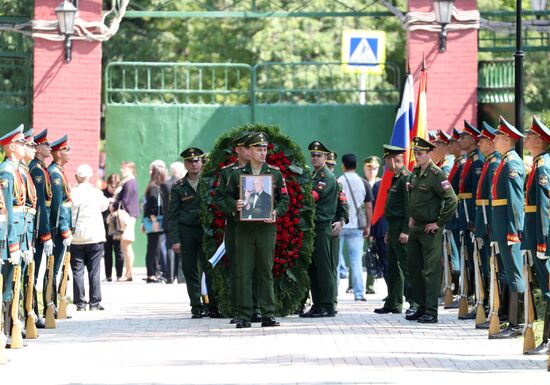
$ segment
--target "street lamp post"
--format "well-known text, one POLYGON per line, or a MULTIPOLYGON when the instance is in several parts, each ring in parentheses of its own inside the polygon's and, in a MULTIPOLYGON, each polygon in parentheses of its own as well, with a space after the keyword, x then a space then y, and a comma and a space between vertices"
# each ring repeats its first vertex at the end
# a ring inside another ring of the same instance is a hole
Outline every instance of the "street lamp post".
POLYGON ((436 17, 436 21, 441 25, 441 31, 439 35, 439 52, 443 53, 446 51, 447 37, 447 32, 446 28, 447 24, 451 23, 452 15, 452 11, 454 3, 454 0, 433 0, 433 4, 436 17))
POLYGON ((74 33, 75 15, 76 17, 77 10, 76 6, 68 0, 64 0, 55 8, 55 12, 58 19, 59 29, 61 33, 65 35, 65 62, 68 63, 71 61, 72 45, 72 39, 71 37, 74 33))
MULTIPOLYGON (((515 61, 515 126, 520 133, 523 133, 523 63, 524 53, 522 49, 522 0, 516 0, 516 51, 514 55, 515 61)), ((516 145, 516 150, 519 156, 523 158, 523 141, 519 140, 516 145)))

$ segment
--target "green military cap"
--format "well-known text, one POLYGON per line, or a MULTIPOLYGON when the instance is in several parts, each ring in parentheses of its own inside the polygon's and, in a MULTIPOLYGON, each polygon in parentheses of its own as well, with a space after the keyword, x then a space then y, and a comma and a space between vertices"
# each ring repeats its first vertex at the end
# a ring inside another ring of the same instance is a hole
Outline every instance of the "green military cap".
POLYGON ((417 136, 413 138, 412 143, 412 150, 415 151, 432 151, 435 147, 434 145, 425 139, 417 136))
POLYGON ((382 163, 379 157, 375 156, 367 156, 363 161, 364 164, 369 164, 369 165, 377 163, 379 167, 382 163))
POLYGON ((309 144, 308 149, 310 152, 311 153, 318 153, 327 155, 330 154, 331 151, 319 141, 314 141, 309 144))
POLYGON ((248 137, 244 143, 245 147, 267 147, 269 143, 268 140, 268 136, 266 133, 260 132, 253 132, 248 135, 248 137))
POLYGON ((383 146, 384 152, 384 157, 394 155, 403 154, 406 150, 403 148, 396 146, 388 145, 384 144, 383 146))
POLYGON ((234 146, 244 146, 248 137, 254 132, 246 131, 242 131, 233 139, 232 144, 234 146))
POLYGON ((184 160, 189 160, 193 161, 198 160, 204 156, 205 156, 204 152, 198 148, 190 147, 181 152, 180 155, 183 159, 184 160))
POLYGON ((336 164, 337 154, 336 152, 330 152, 327 156, 326 164, 333 165, 335 165, 336 164))

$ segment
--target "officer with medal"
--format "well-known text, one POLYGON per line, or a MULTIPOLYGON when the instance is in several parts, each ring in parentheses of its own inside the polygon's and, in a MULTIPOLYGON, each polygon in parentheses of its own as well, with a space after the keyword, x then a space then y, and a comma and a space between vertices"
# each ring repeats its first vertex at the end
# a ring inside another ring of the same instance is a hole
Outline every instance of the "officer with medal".
MULTIPOLYGON (((36 191, 37 199, 37 207, 39 217, 37 222, 38 226, 38 238, 35 243, 35 251, 34 255, 35 267, 35 286, 37 282, 43 257, 52 255, 53 249, 53 244, 50 226, 50 208, 52 196, 52 192, 49 175, 45 161, 51 156, 51 151, 47 136, 47 129, 46 129, 34 136, 33 140, 36 144, 36 150, 35 157, 29 163, 30 174, 36 191)), ((38 302, 36 298, 37 291, 35 289, 33 304, 35 313, 38 317, 36 323, 37 328, 45 328, 44 318, 38 316, 38 302)), ((44 311, 46 311, 46 290, 43 290, 43 295, 44 311)))
MULTIPOLYGON (((489 289, 490 283, 489 279, 490 275, 490 262, 488 258, 490 254, 489 246, 491 241, 490 234, 490 230, 492 219, 492 199, 491 192, 493 176, 501 161, 501 156, 499 152, 495 150, 495 142, 496 130, 485 122, 482 122, 482 129, 480 133, 478 144, 479 149, 484 157, 484 162, 481 173, 475 192, 475 227, 474 234, 476 241, 484 251, 481 255, 482 271, 485 294, 485 299, 489 300, 489 289)), ((483 324, 476 324, 476 328, 487 329, 490 323, 486 322, 483 324)))
POLYGON ((515 150, 515 144, 525 136, 501 116, 495 139, 495 148, 502 156, 502 160, 494 175, 491 193, 492 197, 491 241, 497 244, 510 292, 508 312, 508 327, 495 334, 489 336, 490 339, 513 338, 522 335, 523 311, 523 295, 525 288, 523 272, 523 258, 520 245, 521 236, 524 226, 524 203, 525 199, 524 186, 524 164, 515 150))
POLYGON ((53 160, 46 171, 49 175, 52 192, 50 211, 50 225, 54 247, 53 251, 54 259, 53 282, 52 300, 56 309, 57 307, 57 276, 65 255, 66 250, 70 246, 72 239, 72 212, 71 189, 67 178, 64 173, 64 166, 71 160, 71 147, 68 141, 68 135, 64 136, 50 143, 53 160))
POLYGON ((202 245, 204 234, 200 219, 200 196, 198 189, 205 154, 201 149, 190 147, 180 153, 187 170, 187 175, 174 184, 170 193, 170 200, 167 214, 170 238, 173 242, 172 248, 176 254, 180 254, 183 272, 186 282, 187 290, 191 305, 192 318, 196 319, 208 316, 215 318, 219 317, 214 295, 211 289, 207 262, 202 245), (201 303, 201 272, 205 273, 209 300, 209 304, 201 303))
MULTIPOLYGON (((451 262, 451 275, 454 288, 453 294, 457 295, 460 285, 460 257, 459 253, 460 245, 459 216, 458 207, 454 214, 446 225, 445 230, 447 235, 447 239, 450 244, 451 254, 450 258, 451 262)), ((461 134, 455 127, 450 137, 449 151, 454 157, 454 162, 447 179, 450 182, 454 192, 458 197, 459 191, 460 178, 467 158, 467 153, 463 151, 460 142, 461 134)), ((458 307, 458 302, 456 302, 446 308, 454 308, 458 307)))
POLYGON ((438 323, 438 297, 442 270, 440 260, 441 256, 442 234, 443 227, 451 218, 457 205, 457 198, 447 177, 431 160, 431 152, 435 146, 421 137, 414 137, 412 143, 412 147, 417 164, 410 177, 409 188, 410 194, 408 210, 409 224, 408 251, 409 273, 411 278, 412 298, 419 304, 416 312, 406 316, 406 320, 416 320, 421 323, 438 323))
MULTIPOLYGON (((237 156, 237 161, 223 167, 220 171, 220 175, 215 194, 215 200, 218 207, 222 207, 224 203, 224 192, 232 172, 236 169, 245 165, 250 159, 250 149, 244 145, 251 132, 247 131, 243 131, 234 139, 232 144, 235 148, 237 156)), ((236 256, 236 229, 237 223, 233 216, 226 216, 226 222, 224 230, 224 239, 226 254, 229 261, 230 269, 230 280, 231 284, 230 299, 234 316, 230 323, 235 324, 240 321, 236 313, 236 290, 237 286, 236 279, 236 268, 235 264, 236 256)), ((257 303, 258 290, 253 290, 253 306, 255 310, 252 317, 252 322, 261 322, 261 317, 257 303)), ((253 287, 256 287, 257 281, 255 275, 253 278, 253 287)))
MULTIPOLYGON (((475 205, 474 192, 477 187, 479 179, 484 162, 484 158, 477 146, 480 132, 473 126, 468 121, 464 120, 464 128, 459 142, 463 151, 467 152, 467 160, 463 167, 459 182, 459 192, 458 196, 459 200, 458 210, 459 216, 459 229, 462 233, 462 241, 465 242, 463 249, 466 254, 464 257, 468 267, 468 277, 462 277, 467 279, 469 283, 469 288, 473 293, 475 284, 474 269, 474 253, 473 236, 475 220, 475 205)), ((463 315, 459 315, 458 319, 475 319, 476 314, 475 309, 468 313, 463 315)), ((487 260, 487 256, 485 248, 480 250, 481 259, 487 260)))
POLYGON ((388 293, 383 307, 375 309, 374 312, 378 314, 394 313, 398 314, 402 313, 403 299, 404 294, 412 309, 416 309, 418 305, 412 300, 407 257, 407 243, 409 231, 408 220, 408 209, 409 193, 406 188, 410 174, 405 165, 404 156, 405 149, 389 145, 383 145, 386 170, 393 172, 391 186, 388 192, 384 213, 389 225, 387 237, 388 249, 388 264, 389 276, 388 293))
POLYGON ((250 161, 245 165, 234 170, 229 179, 224 194, 226 215, 231 215, 237 221, 236 234, 236 276, 237 289, 236 294, 237 311, 239 319, 235 328, 250 328, 253 314, 253 275, 257 275, 258 283, 259 303, 262 316, 262 327, 272 327, 281 325, 274 317, 276 309, 272 272, 277 228, 276 224, 277 218, 285 215, 288 208, 289 198, 285 182, 282 174, 277 167, 269 165, 265 162, 267 154, 268 136, 262 132, 250 134, 244 145, 250 148, 250 161), (256 175, 271 176, 273 207, 270 218, 264 221, 246 221, 241 218, 241 211, 248 204, 241 195, 241 179, 242 175, 256 175))
POLYGON ((315 234, 312 260, 309 270, 312 300, 313 304, 309 311, 300 316, 305 317, 334 317, 336 313, 335 307, 337 292, 336 284, 338 279, 337 264, 332 254, 331 242, 333 222, 337 211, 339 191, 338 184, 334 175, 326 166, 326 161, 330 151, 320 141, 314 141, 307 146, 311 156, 311 162, 314 168, 312 183, 312 193, 315 203, 315 234))
POLYGON ((533 168, 528 177, 526 188, 526 195, 525 218, 523 236, 521 243, 522 250, 531 250, 532 260, 536 274, 537 280, 546 304, 542 340, 539 346, 526 352, 525 354, 549 354, 550 322, 550 293, 549 282, 550 260, 546 254, 547 252, 548 233, 550 226, 549 210, 550 178, 550 155, 547 150, 550 143, 550 129, 546 126, 537 117, 533 116, 532 123, 524 141, 524 146, 533 156, 533 168))
POLYGON ((2 308, 4 325, 5 341, 0 341, 0 343, 6 343, 6 348, 11 348, 12 325, 20 320, 12 320, 12 306, 19 306, 19 298, 14 298, 13 275, 15 266, 21 265, 21 226, 19 225, 22 221, 25 202, 25 189, 19 169, 19 163, 25 156, 25 141, 23 133, 23 124, 0 138, 0 143, 6 155, 5 159, 0 165, 0 184, 2 188, 3 198, 5 205, 6 224, 2 227, 6 229, 3 239, 8 242, 3 245, 2 266, 3 288, 2 308))

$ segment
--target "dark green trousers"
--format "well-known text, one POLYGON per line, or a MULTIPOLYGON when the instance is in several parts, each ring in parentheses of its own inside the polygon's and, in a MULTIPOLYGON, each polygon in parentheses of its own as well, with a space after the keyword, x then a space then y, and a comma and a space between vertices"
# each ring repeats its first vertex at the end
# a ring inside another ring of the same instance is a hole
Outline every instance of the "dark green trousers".
POLYGON ((336 284, 338 275, 337 274, 338 258, 332 255, 332 228, 331 223, 323 224, 316 223, 314 245, 311 264, 309 268, 309 274, 311 285, 312 302, 314 306, 323 307, 329 311, 333 311, 336 300, 337 289, 336 284))
POLYGON ((440 229, 434 234, 426 234, 423 227, 428 223, 417 223, 415 227, 410 229, 408 243, 408 250, 407 254, 408 258, 409 272, 412 289, 412 298, 418 305, 418 310, 423 313, 437 316, 438 310, 438 299, 441 280, 442 268, 441 262, 442 248, 442 229, 440 229))
POLYGON ((523 293, 525 290, 525 286, 523 274, 523 257, 520 248, 520 243, 516 243, 510 246, 507 245, 507 241, 498 241, 499 249, 502 263, 506 277, 508 286, 510 287, 510 291, 523 293))
MULTIPOLYGON (((339 236, 332 236, 331 239, 331 247, 332 263, 333 263, 337 266, 338 266, 339 260, 339 247, 340 245, 339 236)), ((338 270, 337 272, 336 279, 334 299, 335 299, 334 306, 338 305, 337 304, 338 291, 340 276, 339 278, 338 270)))
POLYGON ((14 266, 8 260, 4 260, 1 270, 3 280, 2 289, 3 296, 2 300, 6 302, 11 301, 13 297, 13 278, 14 266))
POLYGON ((388 236, 388 294, 384 306, 384 308, 394 311, 401 311, 403 304, 403 294, 411 305, 416 308, 417 304, 411 299, 411 283, 409 273, 407 251, 407 244, 403 244, 398 240, 401 233, 405 219, 394 219, 388 220, 389 225, 388 236))
POLYGON ((203 237, 203 231, 202 227, 196 226, 180 226, 181 251, 180 255, 182 263, 182 268, 192 309, 201 309, 203 306, 201 299, 201 285, 202 271, 206 276, 210 307, 214 304, 214 293, 210 288, 208 267, 206 258, 204 254, 202 245, 203 237))
POLYGON ((236 223, 232 221, 227 221, 226 224, 224 234, 224 238, 226 253, 228 260, 230 268, 230 300, 233 313, 237 312, 236 311, 236 269, 235 265, 236 253, 236 223))
POLYGON ((254 304, 253 295, 254 290, 253 277, 257 276, 257 283, 258 303, 262 316, 267 317, 273 316, 276 310, 272 271, 275 248, 276 230, 276 225, 259 222, 239 222, 236 227, 236 257, 235 261, 236 271, 236 297, 237 313, 239 318, 250 321, 252 317, 254 304))

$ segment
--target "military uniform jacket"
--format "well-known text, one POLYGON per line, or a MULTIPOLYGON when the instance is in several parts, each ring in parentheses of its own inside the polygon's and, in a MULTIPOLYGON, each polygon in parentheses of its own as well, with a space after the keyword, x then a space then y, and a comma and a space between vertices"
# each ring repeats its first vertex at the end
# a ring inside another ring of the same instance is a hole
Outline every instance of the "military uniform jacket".
POLYGON ((502 241, 519 242, 519 233, 523 230, 524 218, 524 166, 522 160, 514 150, 512 149, 505 153, 502 160, 493 177, 492 192, 492 205, 491 238, 494 241, 502 241))
POLYGON ((549 217, 549 194, 550 190, 549 186, 550 170, 550 156, 546 151, 533 159, 533 168, 527 179, 525 199, 525 217, 522 242, 521 248, 525 250, 535 250, 539 252, 545 252, 550 222, 549 217))
MULTIPOLYGON (((220 175, 218 180, 218 184, 215 191, 214 201, 217 206, 225 213, 229 212, 233 212, 231 209, 229 210, 223 208, 224 204, 224 193, 228 183, 231 175, 233 171, 240 167, 237 161, 223 167, 220 171, 220 175)), ((233 215, 226 215, 226 221, 234 221, 233 215)))
POLYGON ((0 179, 7 217, 6 219, 7 247, 10 253, 12 253, 20 250, 20 240, 18 231, 19 223, 21 219, 21 212, 16 214, 14 208, 22 209, 25 202, 25 190, 21 176, 18 170, 18 164, 7 157, 0 165, 0 179))
POLYGON ((71 193, 70 187, 63 171, 62 167, 53 162, 52 162, 48 168, 47 172, 49 173, 52 192, 50 218, 50 228, 64 239, 69 237, 72 233, 71 228, 72 228, 71 193))
POLYGON ((169 236, 173 243, 181 243, 180 236, 180 226, 192 226, 201 227, 200 216, 200 195, 190 184, 188 176, 186 175, 174 184, 170 193, 170 200, 167 215, 169 236))
MULTIPOLYGON (((458 196, 459 190, 460 177, 465 163, 466 162, 467 154, 464 154, 457 158, 456 158, 450 171, 448 175, 448 179, 456 195, 458 196)), ((459 228, 458 211, 457 209, 449 221, 446 225, 446 229, 451 230, 456 230, 459 228)))
POLYGON ((411 174, 404 165, 393 175, 390 190, 389 188, 388 192, 384 214, 387 220, 403 219, 404 221, 401 232, 407 235, 409 231, 408 220, 408 212, 409 194, 407 190, 407 183, 411 174))
POLYGON ((38 236, 41 242, 45 242, 51 239, 50 220, 50 209, 52 194, 52 192, 49 175, 45 163, 35 158, 29 164, 30 174, 35 187, 37 198, 37 206, 39 210, 38 227, 38 236))
POLYGON ((341 183, 337 182, 338 188, 338 203, 335 216, 333 223, 335 222, 342 221, 345 226, 349 221, 349 206, 346 195, 344 191, 341 183))
POLYGON ((338 184, 334 175, 325 165, 316 172, 314 172, 312 182, 312 193, 315 203, 315 224, 325 224, 330 223, 335 216, 338 204, 338 184))
POLYGON ((26 197, 25 206, 27 209, 24 213, 24 218, 27 225, 23 224, 23 231, 27 230, 26 231, 26 243, 29 250, 31 249, 33 244, 34 238, 35 210, 37 206, 37 196, 35 187, 30 174, 29 169, 25 163, 20 162, 19 166, 19 170, 25 185, 26 191, 26 197))
POLYGON ((501 161, 501 155, 496 151, 486 157, 482 170, 482 172, 476 189, 475 204, 476 202, 475 219, 475 237, 487 237, 490 235, 488 230, 491 224, 492 216, 492 211, 491 207, 492 201, 491 191, 494 174, 501 161))
POLYGON ((463 167, 459 183, 459 204, 458 208, 459 216, 459 230, 469 230, 475 221, 475 197, 474 197, 484 163, 484 158, 481 154, 478 148, 468 153, 468 157, 463 167))
POLYGON ((408 209, 408 216, 418 223, 437 223, 438 227, 443 227, 449 220, 454 213, 457 203, 457 198, 447 177, 431 160, 426 168, 422 173, 419 165, 415 167, 410 177, 409 189, 410 195, 408 209))
MULTIPOLYGON (((236 203, 240 198, 240 175, 253 175, 250 163, 249 161, 245 166, 239 167, 232 171, 224 193, 224 201, 222 209, 226 215, 233 217, 235 221, 239 221, 239 214, 236 210, 236 203)), ((272 174, 273 178, 273 189, 274 209, 278 218, 285 215, 288 209, 289 201, 288 193, 285 181, 278 167, 272 166, 264 163, 259 174, 266 175, 272 174)))

